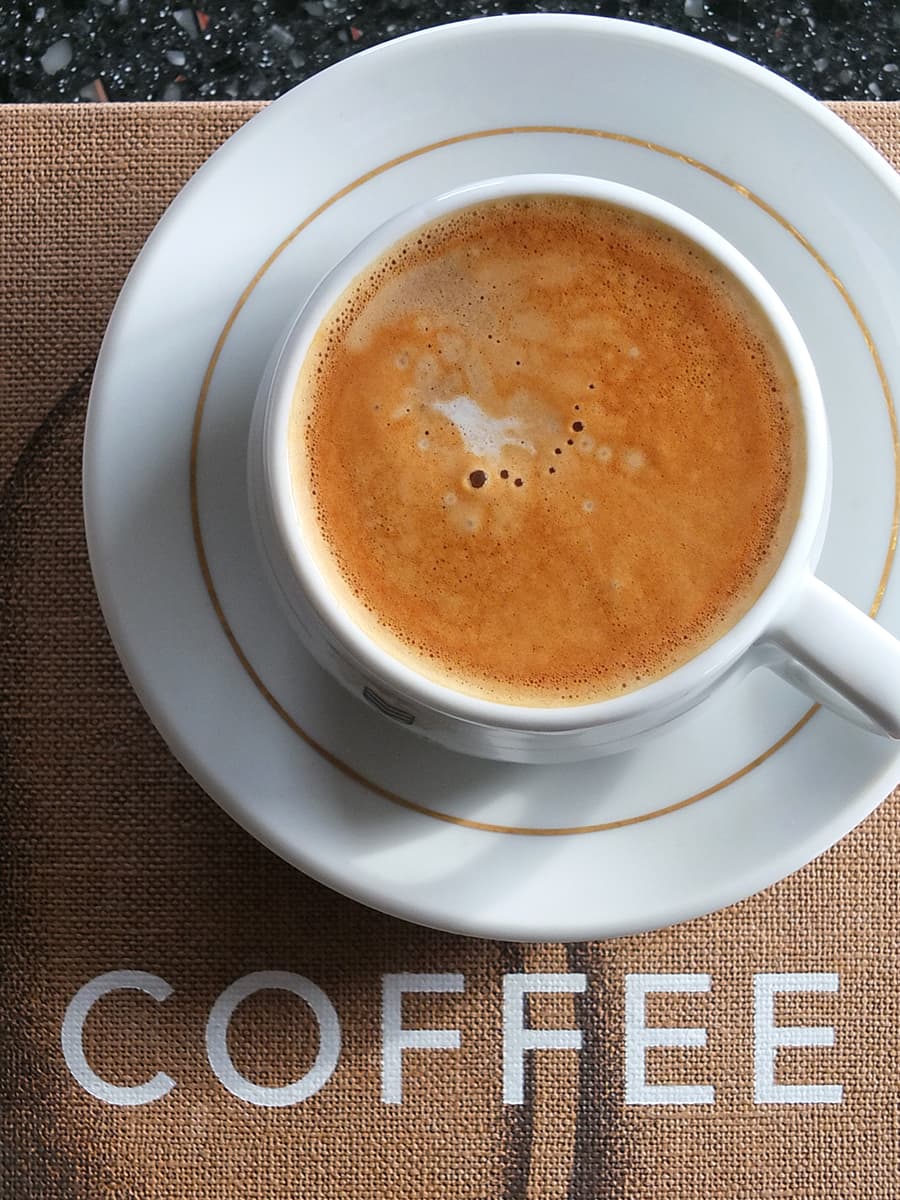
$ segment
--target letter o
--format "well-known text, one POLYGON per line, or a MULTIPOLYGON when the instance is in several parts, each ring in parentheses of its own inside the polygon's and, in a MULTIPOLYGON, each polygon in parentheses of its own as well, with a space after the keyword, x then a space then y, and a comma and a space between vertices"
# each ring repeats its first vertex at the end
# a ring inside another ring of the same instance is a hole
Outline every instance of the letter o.
POLYGON ((246 975, 233 983, 220 994, 211 1010, 206 1029, 206 1047, 210 1067, 226 1089, 241 1100, 261 1107, 284 1107, 296 1104, 312 1096, 328 1082, 337 1064, 341 1048, 341 1030, 337 1013, 326 994, 315 984, 304 976, 282 971, 261 971, 246 975), (320 1040, 316 1059, 308 1072, 293 1083, 278 1087, 263 1086, 250 1081, 234 1067, 227 1045, 228 1028, 235 1010, 242 1001, 260 990, 284 990, 292 993, 304 1001, 312 1011, 318 1024, 320 1040))

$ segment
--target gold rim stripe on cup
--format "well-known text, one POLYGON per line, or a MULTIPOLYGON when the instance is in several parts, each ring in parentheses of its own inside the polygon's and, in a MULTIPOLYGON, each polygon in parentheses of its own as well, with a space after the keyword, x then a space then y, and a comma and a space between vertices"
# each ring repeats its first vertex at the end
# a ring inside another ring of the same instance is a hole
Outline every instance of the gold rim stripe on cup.
POLYGON ((256 671, 231 628, 214 585, 202 535, 197 484, 197 463, 202 419, 216 365, 239 314, 266 272, 293 241, 329 208, 367 182, 410 160, 452 145, 491 137, 540 133, 583 136, 630 145, 677 160, 721 182, 758 207, 800 243, 835 286, 852 315, 876 368, 888 412, 894 453, 895 483, 891 530, 882 573, 869 613, 873 618, 879 611, 893 566, 900 525, 900 438, 896 412, 885 368, 868 327, 845 285, 804 235, 765 200, 717 169, 662 145, 623 134, 576 127, 534 125, 476 131, 437 141, 392 159, 367 172, 332 195, 291 231, 267 258, 240 295, 219 336, 205 372, 195 412, 190 452, 190 502, 193 533, 199 566, 212 607, 226 637, 245 672, 271 708, 315 752, 350 779, 379 796, 403 808, 451 824, 487 832, 531 836, 567 836, 608 831, 646 822, 685 808, 724 790, 756 769, 792 740, 820 708, 814 704, 781 738, 740 769, 712 785, 688 797, 644 814, 611 821, 571 827, 526 827, 487 823, 435 810, 403 797, 365 777, 308 734, 271 692, 256 671))

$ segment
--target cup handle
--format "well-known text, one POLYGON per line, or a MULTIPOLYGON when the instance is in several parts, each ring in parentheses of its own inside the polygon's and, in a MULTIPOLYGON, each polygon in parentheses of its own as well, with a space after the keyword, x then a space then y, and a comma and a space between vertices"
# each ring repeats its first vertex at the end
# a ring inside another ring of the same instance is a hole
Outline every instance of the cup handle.
POLYGON ((793 598, 775 620, 765 639, 782 652, 770 666, 794 685, 834 711, 861 726, 900 739, 900 642, 880 625, 810 573, 793 598))

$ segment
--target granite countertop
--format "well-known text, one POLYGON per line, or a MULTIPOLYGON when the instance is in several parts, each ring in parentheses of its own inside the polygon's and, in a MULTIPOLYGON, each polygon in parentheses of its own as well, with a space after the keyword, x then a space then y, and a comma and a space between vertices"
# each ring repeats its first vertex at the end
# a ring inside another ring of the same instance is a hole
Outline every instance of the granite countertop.
POLYGON ((509 12, 580 12, 637 20, 685 32, 730 49, 772 69, 821 99, 900 99, 900 6, 893 0, 803 0, 768 4, 763 0, 615 0, 576 4, 560 0, 511 4, 488 0, 259 0, 193 4, 139 0, 51 0, 33 3, 0 0, 0 101, 96 101, 273 98, 310 75, 356 51, 404 33, 452 20, 509 12))

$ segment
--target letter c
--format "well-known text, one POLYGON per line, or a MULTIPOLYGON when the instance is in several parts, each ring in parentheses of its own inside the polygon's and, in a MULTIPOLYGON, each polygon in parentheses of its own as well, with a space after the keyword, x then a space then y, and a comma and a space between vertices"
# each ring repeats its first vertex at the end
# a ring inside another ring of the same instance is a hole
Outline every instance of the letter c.
POLYGON ((147 1104, 163 1097, 176 1086, 176 1081, 163 1072, 159 1072, 146 1083, 133 1086, 112 1085, 96 1074, 87 1062, 83 1046, 83 1031, 86 1018, 96 1002, 108 993, 117 990, 139 990, 161 1003, 173 992, 172 987, 159 976, 140 971, 120 970, 103 974, 85 984, 75 995, 67 1007, 62 1026, 61 1037, 63 1055, 70 1072, 78 1084, 91 1095, 108 1104, 119 1106, 135 1106, 147 1104))

